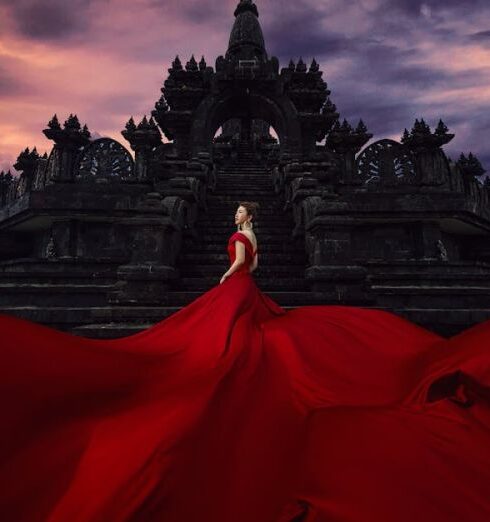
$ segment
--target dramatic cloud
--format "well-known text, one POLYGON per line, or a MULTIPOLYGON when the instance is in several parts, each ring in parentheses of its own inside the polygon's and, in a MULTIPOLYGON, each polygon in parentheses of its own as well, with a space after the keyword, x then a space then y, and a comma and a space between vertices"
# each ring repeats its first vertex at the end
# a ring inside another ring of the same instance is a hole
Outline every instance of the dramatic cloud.
MULTIPOLYGON (((490 171, 490 148, 487 144, 490 127, 490 5, 487 0, 354 0, 331 0, 320 2, 313 0, 256 0, 268 52, 279 58, 281 68, 302 57, 307 64, 315 57, 332 92, 331 97, 341 115, 355 125, 361 117, 377 140, 386 137, 398 139, 405 127, 411 128, 415 119, 422 117, 434 128, 440 117, 457 136, 445 149, 454 159, 462 152, 475 152, 490 171)), ((27 146, 49 151, 52 145, 41 132, 54 112, 63 121, 73 112, 97 135, 110 136, 125 143, 120 133, 131 114, 137 119, 151 112, 172 61, 177 54, 185 63, 193 53, 198 61, 203 54, 208 64, 214 67, 216 57, 225 53, 237 0, 28 0, 0 0, 0 170, 10 168, 18 154, 27 146)))
POLYGON ((85 32, 88 29, 86 24, 88 20, 87 13, 90 2, 83 0, 71 0, 69 3, 64 0, 45 0, 41 2, 37 0, 17 0, 11 3, 11 14, 20 34, 25 37, 30 39, 45 40, 63 40, 68 38, 72 35, 85 32))

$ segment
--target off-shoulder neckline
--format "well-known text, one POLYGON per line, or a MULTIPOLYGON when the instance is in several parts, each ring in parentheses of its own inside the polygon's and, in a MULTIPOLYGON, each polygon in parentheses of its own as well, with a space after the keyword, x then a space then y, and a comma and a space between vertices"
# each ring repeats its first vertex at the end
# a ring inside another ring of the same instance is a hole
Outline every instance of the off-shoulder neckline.
POLYGON ((236 234, 240 234, 247 239, 252 248, 253 256, 257 251, 257 249, 253 250, 253 245, 250 239, 246 235, 239 231, 237 231, 236 234))

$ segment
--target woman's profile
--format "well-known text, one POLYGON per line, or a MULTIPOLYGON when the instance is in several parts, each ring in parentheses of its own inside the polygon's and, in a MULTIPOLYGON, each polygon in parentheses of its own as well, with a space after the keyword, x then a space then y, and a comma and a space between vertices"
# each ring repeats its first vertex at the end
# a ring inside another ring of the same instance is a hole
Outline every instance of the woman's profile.
POLYGON ((246 247, 240 239, 235 239, 234 249, 235 247, 235 258, 230 267, 223 275, 219 283, 221 283, 236 271, 244 264, 251 274, 258 267, 258 256, 257 239, 253 230, 253 219, 256 214, 259 207, 258 203, 252 202, 241 202, 239 205, 235 214, 235 221, 237 228, 247 239, 252 248, 252 263, 247 263, 247 252, 246 247))

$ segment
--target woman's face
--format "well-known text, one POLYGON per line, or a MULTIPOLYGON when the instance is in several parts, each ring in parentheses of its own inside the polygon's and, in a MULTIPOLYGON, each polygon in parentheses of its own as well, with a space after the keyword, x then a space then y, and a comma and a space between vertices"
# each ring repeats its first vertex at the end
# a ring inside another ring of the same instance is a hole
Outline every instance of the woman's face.
POLYGON ((235 224, 241 224, 248 220, 248 214, 246 208, 240 205, 237 209, 237 210, 235 214, 235 224))

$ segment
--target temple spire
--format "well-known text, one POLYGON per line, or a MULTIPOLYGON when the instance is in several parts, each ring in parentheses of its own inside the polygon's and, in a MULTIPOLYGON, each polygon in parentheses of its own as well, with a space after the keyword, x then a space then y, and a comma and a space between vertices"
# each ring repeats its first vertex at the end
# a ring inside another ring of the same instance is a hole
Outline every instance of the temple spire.
POLYGON ((242 60, 251 60, 255 59, 263 62, 267 60, 267 56, 262 29, 258 20, 259 14, 256 4, 249 0, 241 0, 236 8, 234 12, 235 20, 230 36, 228 48, 226 55, 227 59, 234 58, 242 60))

